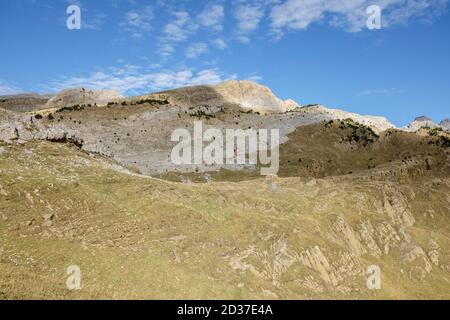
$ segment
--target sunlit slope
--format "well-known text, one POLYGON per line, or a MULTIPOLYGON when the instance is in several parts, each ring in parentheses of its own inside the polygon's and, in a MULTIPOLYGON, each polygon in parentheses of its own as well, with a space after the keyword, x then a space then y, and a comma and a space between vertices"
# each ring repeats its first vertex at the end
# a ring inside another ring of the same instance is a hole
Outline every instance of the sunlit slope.
MULTIPOLYGON (((388 161, 382 166, 364 170, 363 160, 359 171, 352 174, 324 178, 294 177, 277 179, 275 189, 262 179, 236 183, 224 182, 197 184, 174 183, 121 173, 106 159, 92 157, 69 145, 44 142, 31 142, 24 145, 0 145, 0 298, 193 298, 254 299, 265 298, 338 298, 342 299, 365 298, 449 298, 450 246, 450 183, 448 166, 442 165, 423 170, 421 164, 388 161), (66 267, 77 264, 82 270, 82 290, 70 292, 66 287, 66 267), (382 272, 382 290, 368 290, 366 270, 369 265, 378 265, 382 272)), ((429 156, 431 163, 440 163, 440 154, 429 156)))

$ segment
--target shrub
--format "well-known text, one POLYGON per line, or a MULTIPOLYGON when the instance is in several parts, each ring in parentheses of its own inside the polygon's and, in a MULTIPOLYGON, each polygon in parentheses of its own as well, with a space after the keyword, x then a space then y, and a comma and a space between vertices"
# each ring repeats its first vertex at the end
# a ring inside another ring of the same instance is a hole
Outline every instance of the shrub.
POLYGON ((439 133, 443 132, 443 129, 439 127, 437 128, 433 128, 435 129, 430 130, 429 135, 432 136, 438 136, 439 134, 439 133))
POLYGON ((56 113, 58 113, 66 111, 77 111, 84 110, 85 108, 85 106, 75 105, 74 106, 64 107, 57 110, 56 113))
POLYGON ((147 103, 150 104, 155 105, 167 105, 169 104, 168 100, 164 100, 148 99, 143 99, 135 102, 137 103, 135 104, 139 105, 147 103))
POLYGON ((438 144, 442 147, 446 148, 450 148, 450 139, 446 136, 441 136, 438 141, 438 144))
POLYGON ((344 119, 346 120, 341 120, 339 128, 343 130, 351 130, 349 134, 345 138, 341 139, 345 142, 354 143, 361 143, 365 146, 373 143, 378 140, 379 136, 374 132, 372 128, 366 126, 353 121, 352 119, 344 119))

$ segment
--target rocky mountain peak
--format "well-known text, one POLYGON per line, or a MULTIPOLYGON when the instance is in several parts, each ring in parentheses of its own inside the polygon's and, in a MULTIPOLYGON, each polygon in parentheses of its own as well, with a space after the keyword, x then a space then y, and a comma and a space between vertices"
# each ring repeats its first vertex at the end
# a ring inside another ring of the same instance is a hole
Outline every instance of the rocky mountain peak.
POLYGON ((433 121, 430 117, 426 116, 418 116, 420 117, 416 117, 414 121, 422 122, 427 121, 431 121, 431 122, 433 121))
POLYGON ((275 94, 267 87, 251 81, 243 80, 242 81, 236 80, 230 80, 214 86, 212 87, 222 96, 225 101, 232 103, 239 104, 242 108, 259 112, 268 113, 276 113, 289 111, 300 107, 295 101, 291 99, 284 101, 275 96, 275 94))
POLYGON ((439 126, 435 123, 434 123, 432 119, 426 116, 420 116, 415 118, 415 120, 403 128, 402 129, 406 131, 415 132, 422 128, 426 127, 427 128, 435 128, 439 126))
POLYGON ((444 129, 448 131, 450 131, 450 119, 446 118, 448 119, 443 119, 445 120, 441 121, 439 125, 444 129))

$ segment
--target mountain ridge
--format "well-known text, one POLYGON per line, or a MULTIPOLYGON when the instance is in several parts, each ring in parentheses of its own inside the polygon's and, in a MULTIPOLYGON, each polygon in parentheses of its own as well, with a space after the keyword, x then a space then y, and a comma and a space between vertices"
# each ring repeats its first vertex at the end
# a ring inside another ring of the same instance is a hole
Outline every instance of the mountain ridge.
POLYGON ((392 128, 377 133, 369 125, 378 127, 388 125, 384 120, 326 108, 319 105, 299 107, 283 112, 266 112, 274 102, 274 110, 284 105, 267 91, 263 99, 243 98, 239 90, 226 99, 211 86, 198 86, 109 102, 105 105, 59 105, 55 108, 25 113, 0 108, 0 270, 0 298, 139 299, 402 299, 448 299, 450 264, 449 216, 450 208, 450 133, 443 130, 421 128, 415 133, 392 128), (206 129, 280 129, 279 170, 277 175, 261 177, 260 164, 240 166, 176 165, 170 159, 175 143, 171 138, 173 131, 181 128, 191 132, 198 121, 206 129), (70 291, 66 288, 66 269, 75 263, 82 272, 82 290, 70 291), (367 285, 369 266, 380 267, 382 290, 372 290, 367 285), (266 111, 254 111, 238 104, 251 101, 261 103, 266 111))
MULTIPOLYGON (((150 93, 137 96, 125 97, 111 90, 99 90, 80 87, 65 89, 55 94, 49 94, 41 95, 33 93, 26 93, 18 95, 0 97, 0 108, 18 112, 47 114, 61 108, 88 105, 104 105, 121 101, 133 103, 148 99, 163 100, 167 99, 170 104, 193 107, 203 104, 214 107, 221 106, 225 103, 237 105, 244 110, 262 114, 279 113, 302 110, 307 111, 312 110, 318 114, 326 115, 335 120, 349 118, 373 128, 376 132, 380 132, 397 127, 385 117, 381 116, 363 115, 334 108, 329 108, 320 104, 302 106, 292 99, 283 100, 278 98, 269 87, 249 80, 228 80, 222 83, 211 85, 202 85, 177 88, 165 91, 150 93), (28 100, 25 107, 16 99, 42 99, 33 106, 33 102, 28 100)), ((423 127, 435 128, 440 127, 448 131, 450 127, 448 118, 437 124, 430 117, 420 116, 410 123, 399 129, 407 131, 416 131, 423 127)))

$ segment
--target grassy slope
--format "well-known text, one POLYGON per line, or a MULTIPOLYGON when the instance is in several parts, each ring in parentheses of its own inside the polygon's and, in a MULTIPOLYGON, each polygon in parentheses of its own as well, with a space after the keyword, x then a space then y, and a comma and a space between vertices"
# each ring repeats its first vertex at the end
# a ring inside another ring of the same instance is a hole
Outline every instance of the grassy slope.
MULTIPOLYGON (((440 137, 427 135, 422 136, 397 130, 385 131, 378 139, 368 128, 349 121, 333 121, 299 127, 288 136, 290 142, 280 145, 280 169, 278 173, 279 177, 313 177, 317 178, 361 172, 378 168, 388 167, 393 164, 405 167, 414 163, 427 163, 434 168, 441 168, 447 161, 448 151, 440 146, 440 137), (368 142, 364 139, 354 141, 355 134, 365 136, 373 140, 368 142)), ((240 181, 261 178, 259 166, 254 170, 242 170, 238 171, 224 170, 217 172, 209 172, 206 174, 216 181, 240 181)), ((205 182, 205 173, 182 174, 178 173, 168 173, 158 177, 177 182, 187 178, 194 182, 205 182)))
MULTIPOLYGON (((436 267, 422 280, 409 276, 414 267, 401 261, 401 248, 394 248, 387 254, 377 259, 367 254, 345 261, 349 249, 347 244, 333 234, 332 225, 337 215, 341 215, 353 226, 363 219, 370 219, 375 225, 389 219, 377 206, 383 201, 381 190, 388 186, 407 195, 416 224, 407 228, 415 243, 425 248, 432 237, 441 245, 443 251, 442 264, 448 263, 449 233, 449 173, 430 171, 413 179, 394 177, 382 182, 366 178, 372 173, 363 172, 353 175, 313 180, 309 178, 281 178, 277 180, 278 189, 272 192, 262 178, 239 183, 221 182, 210 184, 183 184, 124 175, 105 167, 104 160, 94 158, 66 145, 37 142, 21 146, 1 146, 0 169, 2 194, 0 198, 0 298, 223 298, 227 299, 270 298, 448 298, 449 276, 446 270, 436 267), (343 268, 338 284, 332 285, 322 280, 318 272, 298 262, 297 254, 318 245, 336 270, 343 268), (376 263, 383 269, 383 291, 366 290, 364 272, 367 265, 376 263), (82 291, 68 291, 65 286, 65 269, 72 264, 80 265, 82 272, 82 291), (51 225, 45 225, 44 214, 55 214, 51 225), (315 285, 314 291, 306 284, 309 278, 315 285)), ((397 168, 401 164, 385 164, 397 168)), ((361 169, 367 164, 361 159, 361 169)))

